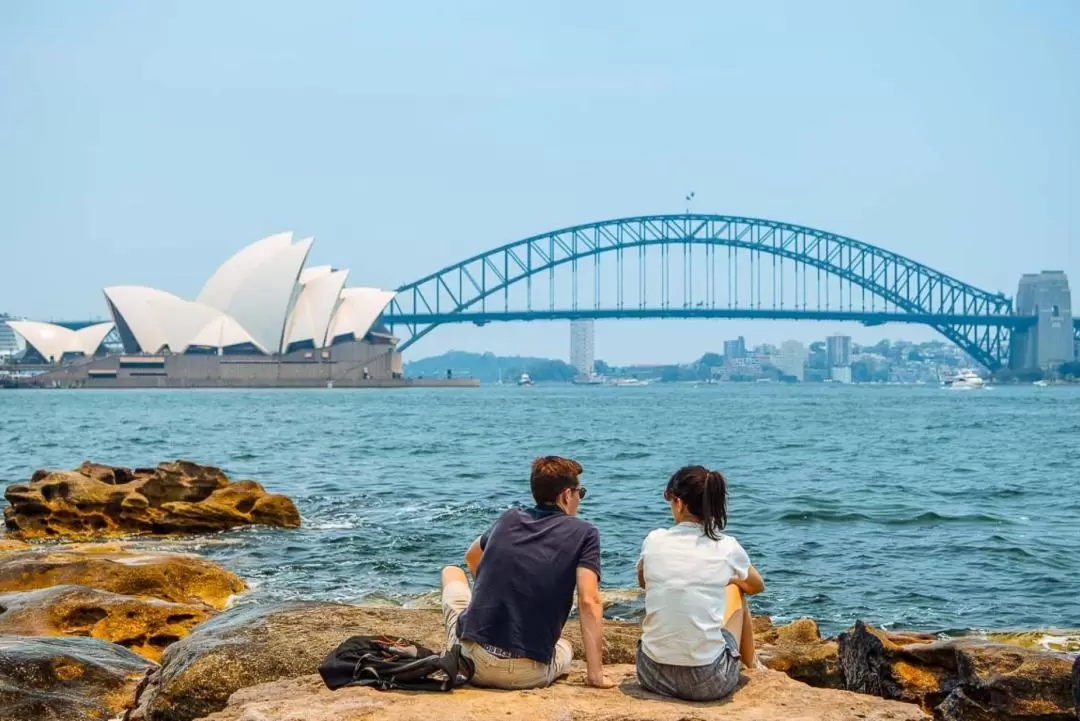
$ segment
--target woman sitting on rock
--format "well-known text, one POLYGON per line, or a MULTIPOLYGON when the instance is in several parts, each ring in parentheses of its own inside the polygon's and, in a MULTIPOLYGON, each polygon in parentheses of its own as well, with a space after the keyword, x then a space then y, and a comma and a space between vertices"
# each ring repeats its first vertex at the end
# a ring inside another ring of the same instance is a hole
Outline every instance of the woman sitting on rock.
POLYGON ((646 613, 636 659, 638 681, 646 690, 695 702, 722 699, 734 690, 739 680, 740 659, 749 667, 756 667, 751 615, 742 595, 763 592, 765 584, 737 539, 723 532, 726 525, 726 480, 722 474, 699 465, 683 467, 671 477, 664 493, 676 525, 670 528, 654 530, 645 538, 637 567, 639 583, 645 591, 646 613))

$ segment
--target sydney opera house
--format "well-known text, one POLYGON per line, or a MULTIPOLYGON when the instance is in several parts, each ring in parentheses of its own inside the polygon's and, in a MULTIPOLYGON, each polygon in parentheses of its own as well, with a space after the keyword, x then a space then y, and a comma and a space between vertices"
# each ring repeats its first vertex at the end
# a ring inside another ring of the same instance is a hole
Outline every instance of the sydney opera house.
POLYGON ((395 293, 371 287, 346 287, 350 271, 329 266, 304 267, 314 238, 294 241, 292 233, 282 233, 254 242, 233 255, 211 275, 193 301, 145 286, 116 286, 104 288, 105 301, 113 321, 74 330, 52 324, 10 320, 9 325, 25 339, 28 355, 53 367, 35 380, 42 384, 79 385, 94 387, 203 387, 207 386, 290 387, 389 385, 402 381, 401 359, 395 348, 397 340, 377 321, 395 293), (103 342, 114 331, 123 347, 123 353, 104 353, 103 342))

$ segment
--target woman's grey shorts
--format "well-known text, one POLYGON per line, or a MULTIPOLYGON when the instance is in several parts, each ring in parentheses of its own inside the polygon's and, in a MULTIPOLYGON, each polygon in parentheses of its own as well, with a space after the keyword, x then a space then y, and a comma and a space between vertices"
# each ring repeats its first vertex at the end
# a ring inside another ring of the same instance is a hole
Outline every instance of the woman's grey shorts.
POLYGON ((659 694, 691 701, 710 701, 722 699, 732 693, 740 679, 740 657, 736 639, 724 628, 725 648, 713 663, 697 667, 668 665, 655 662, 645 654, 639 640, 636 658, 636 670, 640 685, 647 690, 659 694))

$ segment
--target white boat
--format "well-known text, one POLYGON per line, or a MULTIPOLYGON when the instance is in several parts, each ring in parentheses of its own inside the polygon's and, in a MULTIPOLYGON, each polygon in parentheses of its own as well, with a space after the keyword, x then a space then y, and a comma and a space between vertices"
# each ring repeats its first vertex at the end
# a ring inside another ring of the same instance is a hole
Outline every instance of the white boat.
POLYGON ((640 380, 636 378, 619 378, 614 381, 614 385, 619 386, 643 386, 648 385, 649 381, 647 380, 640 380))
POLYGON ((942 379, 942 385, 945 387, 958 390, 966 390, 981 389, 986 386, 985 382, 973 369, 960 369, 954 377, 942 379))
POLYGON ((535 385, 528 373, 523 372, 518 380, 517 385, 522 386, 530 386, 535 385))
POLYGON ((1039 387, 1047 387, 1050 385, 1047 381, 1043 380, 1038 380, 1033 383, 1034 386, 1039 387))

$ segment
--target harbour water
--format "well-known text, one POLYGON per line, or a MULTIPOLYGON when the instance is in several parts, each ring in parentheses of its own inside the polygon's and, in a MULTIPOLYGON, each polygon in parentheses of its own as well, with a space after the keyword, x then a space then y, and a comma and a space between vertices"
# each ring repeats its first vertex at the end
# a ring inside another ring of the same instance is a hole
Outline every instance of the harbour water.
POLYGON ((642 610, 632 593, 634 565, 644 534, 671 521, 661 491, 677 466, 696 461, 723 470, 730 480, 729 531, 740 539, 769 585, 754 608, 782 620, 809 614, 834 633, 859 618, 889 627, 934 630, 1080 628, 1080 387, 1009 387, 963 392, 924 387, 733 384, 701 386, 659 384, 642 387, 537 386, 431 390, 11 391, 0 393, 0 478, 5 484, 23 481, 38 467, 69 468, 87 458, 116 465, 146 465, 178 457, 221 466, 234 478, 252 478, 295 499, 305 522, 301 531, 247 529, 199 539, 139 541, 148 546, 199 551, 243 576, 256 587, 247 599, 307 598, 365 603, 430 604, 440 565, 459 562, 467 544, 511 504, 528 501, 528 462, 539 454, 566 454, 582 462, 589 494, 580 514, 601 529, 604 586, 618 600, 608 614, 633 618, 642 610))

